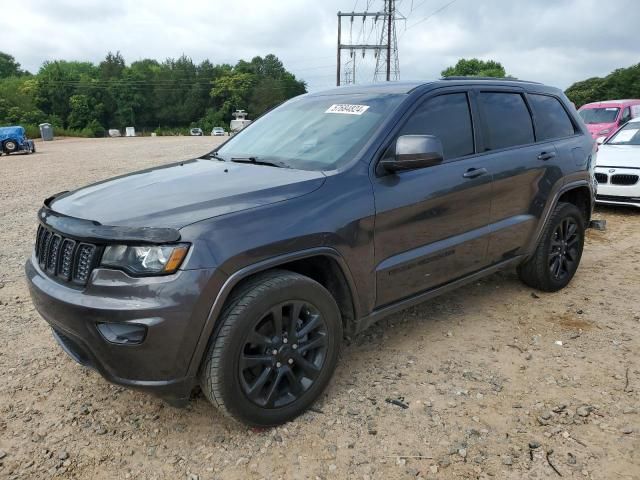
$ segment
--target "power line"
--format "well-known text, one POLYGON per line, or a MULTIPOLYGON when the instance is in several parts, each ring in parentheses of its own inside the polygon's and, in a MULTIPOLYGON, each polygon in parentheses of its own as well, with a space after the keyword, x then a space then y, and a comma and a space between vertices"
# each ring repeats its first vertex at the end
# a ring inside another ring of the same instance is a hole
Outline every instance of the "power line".
POLYGON ((451 0, 446 4, 434 11, 430 14, 407 27, 405 31, 410 29, 421 23, 425 22, 437 14, 444 10, 457 1, 458 0, 451 0))

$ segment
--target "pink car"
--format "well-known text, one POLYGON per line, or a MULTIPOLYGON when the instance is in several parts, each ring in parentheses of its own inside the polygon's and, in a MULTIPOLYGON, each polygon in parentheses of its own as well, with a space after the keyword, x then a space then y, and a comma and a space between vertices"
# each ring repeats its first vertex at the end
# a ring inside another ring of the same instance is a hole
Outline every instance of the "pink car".
POLYGON ((590 103, 583 106, 577 111, 586 125, 593 138, 604 137, 608 137, 613 133, 621 126, 627 123, 630 119, 635 118, 640 116, 640 99, 626 99, 622 100, 612 100, 590 103))

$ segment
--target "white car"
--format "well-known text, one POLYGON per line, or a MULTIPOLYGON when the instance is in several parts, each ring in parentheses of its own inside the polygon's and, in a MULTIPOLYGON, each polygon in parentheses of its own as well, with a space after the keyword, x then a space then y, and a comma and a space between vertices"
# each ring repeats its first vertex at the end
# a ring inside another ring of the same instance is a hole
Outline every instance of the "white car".
POLYGON ((222 136, 226 135, 226 134, 225 130, 221 127, 214 127, 211 132, 211 135, 214 136, 222 136))
POLYGON ((603 143, 599 147, 596 164, 595 174, 598 184, 596 201, 601 204, 628 205, 640 208, 640 117, 631 120, 603 143))

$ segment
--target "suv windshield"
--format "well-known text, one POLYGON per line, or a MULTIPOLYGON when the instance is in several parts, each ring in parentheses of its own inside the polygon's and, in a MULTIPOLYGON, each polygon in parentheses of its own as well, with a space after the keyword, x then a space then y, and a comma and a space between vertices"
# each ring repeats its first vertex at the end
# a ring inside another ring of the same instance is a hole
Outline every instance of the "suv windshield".
POLYGON ((616 119, 620 110, 619 108, 615 107, 604 107, 602 108, 589 108, 581 110, 578 112, 581 117, 586 124, 614 123, 616 119))
POLYGON ((611 137, 607 144, 614 145, 640 145, 640 122, 632 122, 627 124, 611 137))
POLYGON ((364 145, 374 131, 397 105, 404 99, 406 95, 392 94, 354 94, 349 96, 343 95, 321 96, 304 96, 293 99, 260 118, 247 128, 241 131, 216 152, 217 156, 230 160, 234 158, 249 158, 264 162, 277 162, 292 168, 308 170, 333 170, 347 163, 364 145))

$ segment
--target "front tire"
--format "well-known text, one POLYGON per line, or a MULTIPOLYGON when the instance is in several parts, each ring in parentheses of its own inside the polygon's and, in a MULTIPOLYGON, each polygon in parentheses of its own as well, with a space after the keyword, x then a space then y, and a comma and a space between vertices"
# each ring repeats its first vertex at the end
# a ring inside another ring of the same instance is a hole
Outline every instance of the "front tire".
POLYGON ((17 149, 17 145, 14 141, 10 140, 9 140, 5 142, 4 147, 7 153, 12 153, 17 149))
POLYGON ((518 267, 518 273, 521 280, 526 284, 541 291, 554 292, 564 288, 572 279, 579 265, 583 251, 585 234, 584 218, 581 212, 575 205, 567 203, 559 203, 556 207, 547 224, 539 244, 533 256, 518 267))
POLYGON ((274 270, 257 276, 241 286, 228 302, 221 315, 222 325, 218 334, 211 344, 205 357, 200 376, 202 390, 207 398, 223 413, 247 424, 262 427, 279 425, 300 415, 318 398, 328 383, 336 366, 342 337, 342 325, 340 312, 334 299, 324 287, 310 278, 285 270, 274 270))

